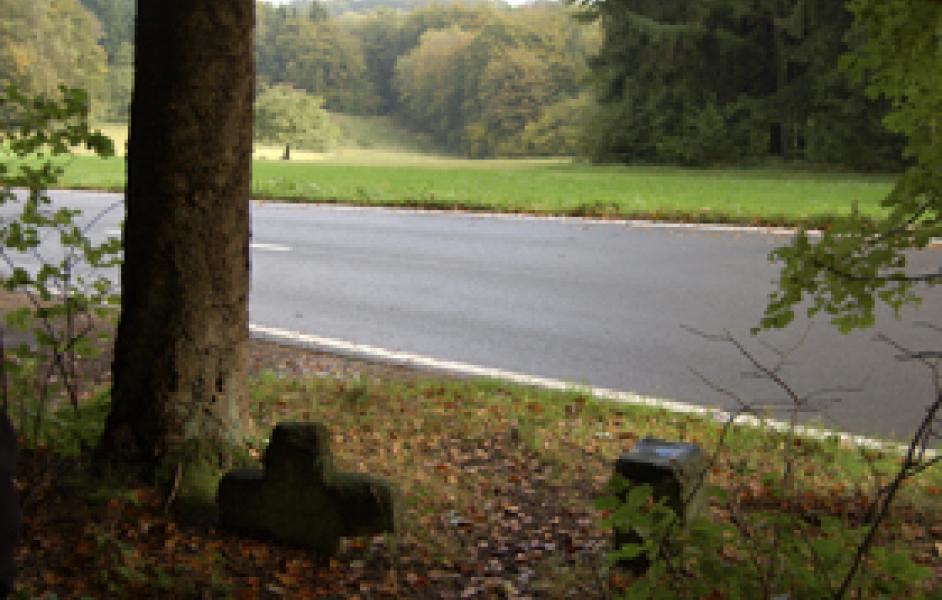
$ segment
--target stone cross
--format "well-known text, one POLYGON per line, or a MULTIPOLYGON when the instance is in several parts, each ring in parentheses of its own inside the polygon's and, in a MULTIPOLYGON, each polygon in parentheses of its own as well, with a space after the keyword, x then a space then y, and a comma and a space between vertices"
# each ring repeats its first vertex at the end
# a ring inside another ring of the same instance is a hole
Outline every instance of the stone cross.
POLYGON ((219 522, 222 527, 245 533, 269 537, 277 541, 312 549, 321 557, 335 554, 341 537, 368 535, 394 530, 395 524, 392 487, 385 481, 370 475, 335 471, 329 447, 329 433, 321 423, 279 423, 275 428, 263 458, 264 469, 237 469, 225 474, 218 487, 219 522))

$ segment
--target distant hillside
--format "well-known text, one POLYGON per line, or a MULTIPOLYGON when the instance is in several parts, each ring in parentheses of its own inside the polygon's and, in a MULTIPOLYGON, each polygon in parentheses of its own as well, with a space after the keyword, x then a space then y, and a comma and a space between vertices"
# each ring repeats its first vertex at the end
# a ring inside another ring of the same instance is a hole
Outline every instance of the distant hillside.
POLYGON ((425 7, 437 0, 325 0, 322 3, 331 15, 340 15, 350 13, 368 13, 383 9, 406 12, 408 12, 425 7))
MULTIPOLYGON (((505 5, 513 4, 518 5, 525 2, 518 0, 507 2, 501 0, 320 0, 320 4, 327 9, 328 13, 332 15, 339 15, 351 13, 368 13, 383 9, 406 12, 410 12, 433 4, 444 5, 458 3, 468 6, 484 4, 505 5)), ((313 0, 262 0, 274 5, 295 6, 303 9, 311 4, 313 0)))
POLYGON ((401 126, 390 116, 359 116, 336 113, 330 113, 330 119, 339 131, 337 146, 342 149, 366 149, 413 153, 437 153, 441 150, 428 136, 411 131, 401 126))

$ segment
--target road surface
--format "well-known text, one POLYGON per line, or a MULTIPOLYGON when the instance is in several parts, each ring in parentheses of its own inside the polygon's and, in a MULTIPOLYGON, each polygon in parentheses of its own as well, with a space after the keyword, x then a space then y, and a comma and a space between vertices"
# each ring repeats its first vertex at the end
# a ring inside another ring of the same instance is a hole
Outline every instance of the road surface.
MULTIPOLYGON (((730 407, 731 401, 705 384, 696 373, 751 400, 772 403, 783 399, 781 392, 746 375, 748 365, 732 346, 709 341, 688 332, 683 325, 711 333, 731 332, 762 360, 773 363, 777 357, 765 344, 792 351, 781 373, 802 394, 836 388, 860 388, 858 392, 824 393, 816 404, 825 410, 824 425, 863 434, 900 438, 913 429, 932 395, 932 383, 925 368, 896 360, 893 348, 872 339, 880 331, 915 349, 940 348, 942 335, 914 325, 919 320, 942 324, 942 289, 929 292, 920 308, 907 310, 899 322, 883 311, 877 330, 840 335, 822 318, 799 321, 786 330, 751 337, 747 331, 758 322, 777 269, 766 260, 769 250, 788 241, 788 235, 579 221, 283 204, 254 204, 253 209, 251 323, 441 358, 707 406, 730 407)), ((121 199, 114 194, 57 192, 56 200, 84 207, 90 216, 121 199)), ((121 206, 99 220, 94 230, 101 233, 118 229, 121 206)), ((937 269, 942 260, 942 249, 931 249, 916 257, 917 264, 937 269)))

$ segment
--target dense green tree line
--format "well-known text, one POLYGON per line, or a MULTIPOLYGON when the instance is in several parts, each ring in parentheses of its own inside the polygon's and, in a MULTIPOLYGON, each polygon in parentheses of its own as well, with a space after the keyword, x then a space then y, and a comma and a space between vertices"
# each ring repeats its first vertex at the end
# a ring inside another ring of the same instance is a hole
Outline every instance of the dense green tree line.
MULTIPOLYGON (((348 12, 359 0, 337 4, 300 0, 286 5, 256 2, 257 96, 277 86, 280 107, 321 106, 331 112, 393 116, 452 151, 474 157, 528 155, 583 154, 596 161, 692 164, 753 163, 772 157, 860 169, 900 169, 902 137, 888 132, 881 121, 889 108, 885 99, 873 98, 838 65, 840 56, 866 42, 842 0, 585 0, 578 9, 550 1, 517 8, 489 2, 423 4, 423 0, 403 0, 402 9, 370 7, 371 12, 348 12), (310 102, 284 102, 286 89, 310 95, 310 102), (587 9, 596 20, 572 18, 587 9)), ((60 82, 89 90, 97 119, 126 120, 133 72, 134 0, 4 0, 0 19, 0 83, 13 81, 30 93, 54 91, 60 82)), ((299 139, 329 139, 331 134, 308 126, 299 139)), ((298 122, 298 114, 281 117, 280 123, 298 122)))
POLYGON ((92 98, 99 99, 106 95, 107 64, 105 50, 97 43, 103 32, 99 20, 77 0, 2 0, 0 18, 0 84, 16 83, 22 91, 30 95, 54 93, 60 85, 77 86, 86 89, 92 98))
POLYGON ((365 114, 394 114, 412 128, 430 135, 446 148, 473 156, 528 154, 557 154, 574 149, 571 143, 563 150, 538 127, 531 136, 523 135, 529 125, 532 130, 548 110, 550 122, 558 116, 560 102, 569 102, 579 95, 587 71, 587 58, 597 48, 598 26, 577 22, 563 5, 549 4, 515 9, 487 4, 436 4, 407 13, 388 10, 330 18, 315 4, 299 2, 288 6, 258 5, 257 61, 260 87, 283 83, 324 98, 327 110, 365 114))
POLYGON ((739 162, 771 155, 858 168, 898 168, 902 140, 886 132, 880 121, 887 110, 884 102, 866 97, 862 85, 851 81, 839 67, 839 57, 862 40, 850 33, 851 15, 840 0, 604 0, 594 5, 605 33, 601 50, 592 63, 599 107, 593 119, 592 154, 597 160, 688 163, 739 162))
MULTIPOLYGON (((463 14, 455 9, 449 28, 428 27, 419 37, 415 46, 397 60, 393 84, 398 96, 398 111, 407 124, 431 134, 449 147, 473 157, 526 154, 562 154, 550 137, 527 133, 557 113, 561 102, 570 106, 579 94, 588 71, 587 60, 596 47, 597 29, 576 21, 567 10, 555 5, 541 5, 504 11, 482 8, 469 10, 463 14)), ((434 8, 414 13, 413 19, 431 20, 438 15, 434 8)))
POLYGON ((2 0, 0 15, 0 85, 16 84, 27 95, 55 93, 60 85, 82 88, 89 92, 96 118, 119 120, 127 118, 133 71, 133 0, 2 0))

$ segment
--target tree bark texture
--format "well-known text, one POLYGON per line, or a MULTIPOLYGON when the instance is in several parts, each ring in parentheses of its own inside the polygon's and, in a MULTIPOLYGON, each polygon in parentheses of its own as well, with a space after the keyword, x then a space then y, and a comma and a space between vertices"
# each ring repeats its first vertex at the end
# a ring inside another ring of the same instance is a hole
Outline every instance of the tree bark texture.
POLYGON ((139 0, 136 20, 135 77, 129 140, 124 262, 121 276, 122 310, 117 333, 113 371, 113 402, 98 457, 154 476, 171 461, 179 465, 179 453, 194 445, 212 452, 224 448, 236 433, 246 392, 249 273, 249 218, 254 80, 254 0, 139 0))

